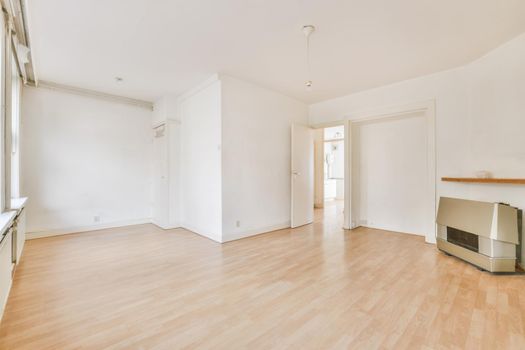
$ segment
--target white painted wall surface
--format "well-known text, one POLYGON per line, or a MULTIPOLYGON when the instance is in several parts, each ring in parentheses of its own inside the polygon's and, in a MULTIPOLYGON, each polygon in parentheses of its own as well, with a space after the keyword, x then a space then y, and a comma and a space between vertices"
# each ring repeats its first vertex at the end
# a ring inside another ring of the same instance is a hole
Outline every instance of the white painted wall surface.
POLYGON ((182 198, 181 179, 181 148, 182 144, 181 135, 181 126, 177 98, 170 96, 165 96, 155 102, 152 117, 153 133, 159 136, 158 131, 163 131, 163 135, 159 137, 154 137, 153 172, 153 209, 152 222, 158 226, 165 229, 175 228, 181 226, 182 218, 181 202, 182 198))
POLYGON ((307 124, 307 106, 303 103, 273 91, 231 77, 221 76, 222 88, 222 155, 223 213, 223 237, 225 241, 290 226, 290 203, 291 189, 290 170, 291 162, 290 153, 291 147, 290 140, 292 123, 307 124))
POLYGON ((181 202, 182 198, 181 177, 181 146, 181 125, 180 121, 169 119, 167 120, 168 134, 168 159, 169 186, 168 190, 169 194, 168 226, 172 228, 181 226, 182 218, 182 213, 181 202))
POLYGON ((355 123, 352 128, 352 160, 354 169, 352 187, 353 202, 352 207, 358 209, 353 214, 360 225, 369 227, 421 235, 425 235, 427 227, 427 211, 425 205, 420 204, 426 202, 427 194, 427 178, 426 121, 424 113, 406 115, 404 118, 365 123, 355 123))
POLYGON ((344 134, 345 130, 344 129, 344 125, 338 125, 340 126, 328 127, 324 128, 324 138, 325 140, 338 139, 344 138, 344 134))
POLYGON ((22 166, 22 195, 30 198, 27 205, 27 232, 50 231, 75 231, 87 227, 108 226, 150 221, 151 214, 151 154, 152 150, 151 111, 131 106, 50 90, 26 87, 23 92, 23 106, 21 138, 22 166), (96 215, 101 220, 95 221, 96 215))
POLYGON ((155 123, 156 127, 152 129, 153 139, 153 157, 152 155, 153 168, 152 191, 153 191, 152 210, 152 222, 163 229, 168 229, 180 227, 181 223, 181 189, 180 185, 181 181, 181 156, 180 151, 181 147, 180 122, 172 119, 165 119, 161 124, 155 123))
POLYGON ((152 160, 153 164, 152 187, 153 196, 152 201, 152 222, 156 225, 163 228, 169 228, 169 222, 170 199, 169 190, 170 181, 169 174, 169 164, 170 164, 168 148, 169 140, 169 132, 166 124, 158 126, 152 130, 153 138, 153 149, 152 160))
POLYGON ((181 204, 183 227, 216 241, 222 242, 222 202, 221 179, 221 82, 215 78, 182 97, 180 101, 181 134, 181 160, 180 164, 181 176, 182 200, 181 204))
POLYGON ((335 199, 340 200, 344 199, 344 181, 345 159, 345 144, 343 140, 345 134, 344 125, 339 126, 324 128, 324 140, 339 140, 335 141, 325 142, 325 155, 324 159, 325 173, 325 184, 327 191, 325 197, 327 199, 335 199), (326 162, 328 156, 332 161, 329 167, 326 162))
POLYGON ((327 179, 344 179, 344 141, 332 141, 330 142, 325 142, 325 163, 327 160, 331 160, 330 164, 326 163, 327 179))
POLYGON ((334 197, 338 200, 343 200, 344 198, 344 179, 337 179, 336 182, 336 197, 334 197))
POLYGON ((152 114, 152 124, 154 127, 167 121, 168 120, 179 120, 178 113, 178 102, 177 97, 169 95, 167 95, 159 99, 154 102, 154 108, 152 114))
POLYGON ((337 181, 334 179, 326 179, 324 182, 324 192, 325 200, 332 200, 336 199, 337 195, 337 181))
MULTIPOLYGON (((468 174, 481 170, 488 170, 496 177, 508 177, 525 178, 525 34, 524 34, 495 51, 466 67, 465 71, 467 79, 468 108, 469 155, 467 163, 468 174)), ((504 201, 525 209, 525 186, 481 185, 467 185, 470 197, 477 200, 496 201, 504 201)))
POLYGON ((398 83, 310 105, 310 123, 313 125, 325 122, 338 121, 345 118, 356 119, 369 111, 388 106, 399 106, 434 99, 436 104, 436 147, 437 197, 446 196, 489 201, 503 201, 525 209, 525 186, 464 184, 441 182, 440 178, 444 176, 473 176, 477 170, 487 170, 492 172, 494 176, 525 177, 525 139, 522 134, 525 129, 525 119, 523 115, 525 107, 525 34, 516 38, 478 60, 464 67, 398 83))

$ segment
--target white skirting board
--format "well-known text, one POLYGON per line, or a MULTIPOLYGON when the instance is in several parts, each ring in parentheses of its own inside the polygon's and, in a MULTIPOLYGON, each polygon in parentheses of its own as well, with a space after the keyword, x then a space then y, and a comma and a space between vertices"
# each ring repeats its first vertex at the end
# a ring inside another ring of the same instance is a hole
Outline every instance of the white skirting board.
POLYGON ((264 227, 260 228, 250 229, 245 231, 228 234, 223 236, 223 243, 253 236, 278 230, 290 228, 290 221, 288 221, 283 223, 264 227))
POLYGON ((190 225, 183 223, 181 226, 181 228, 185 229, 191 232, 199 235, 209 239, 215 242, 222 243, 221 238, 212 233, 195 226, 190 225))
POLYGON ((73 227, 58 229, 45 230, 34 232, 27 232, 25 238, 28 240, 62 235, 78 233, 94 231, 105 229, 144 224, 153 224, 160 228, 167 230, 179 228, 183 228, 194 233, 219 243, 223 243, 262 234, 278 230, 290 228, 290 220, 283 223, 259 228, 256 228, 224 235, 222 239, 213 234, 199 228, 184 224, 170 224, 169 226, 161 225, 148 218, 146 219, 142 219, 107 223, 98 225, 73 227))
POLYGON ((154 220, 152 220, 151 223, 156 226, 164 230, 168 230, 173 229, 182 228, 182 225, 178 223, 163 224, 159 223, 154 220))
POLYGON ((146 218, 144 219, 139 219, 123 221, 107 223, 97 225, 83 226, 73 227, 57 229, 44 230, 35 232, 26 232, 26 240, 55 236, 78 233, 112 228, 135 225, 152 223, 151 218, 146 218))
POLYGON ((290 221, 280 224, 273 225, 260 228, 251 229, 240 232, 224 235, 221 239, 217 239, 214 235, 207 233, 200 229, 183 224, 181 227, 182 228, 211 240, 218 243, 224 243, 248 237, 271 232, 273 231, 290 228, 290 221))
POLYGON ((361 227, 378 230, 392 232, 392 233, 403 234, 411 235, 416 236, 425 237, 425 234, 415 233, 398 231, 387 228, 388 227, 375 226, 360 224, 362 225, 357 225, 356 227, 350 228, 343 228, 346 229, 350 229, 348 230, 355 229, 361 227))

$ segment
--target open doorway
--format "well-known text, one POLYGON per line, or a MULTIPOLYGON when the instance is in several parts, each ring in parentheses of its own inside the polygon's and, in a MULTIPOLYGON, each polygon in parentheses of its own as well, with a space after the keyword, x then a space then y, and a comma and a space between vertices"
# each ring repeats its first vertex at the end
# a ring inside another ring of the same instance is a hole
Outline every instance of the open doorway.
POLYGON ((315 129, 315 194, 314 205, 316 209, 322 209, 323 216, 342 216, 344 209, 345 187, 345 125, 338 125, 330 127, 315 129))
POLYGON ((385 118, 361 121, 352 123, 352 171, 353 217, 354 225, 390 231, 414 234, 424 236, 428 229, 428 209, 426 205, 428 200, 429 158, 427 147, 427 119, 425 113, 420 111, 385 118))

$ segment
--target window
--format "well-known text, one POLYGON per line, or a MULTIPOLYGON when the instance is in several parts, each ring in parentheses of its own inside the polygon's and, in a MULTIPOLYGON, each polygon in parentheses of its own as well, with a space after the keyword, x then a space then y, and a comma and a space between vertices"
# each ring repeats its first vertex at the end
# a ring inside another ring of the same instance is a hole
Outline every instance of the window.
MULTIPOLYGON (((5 23, 18 20, 8 10, 4 8, 0 18, 0 134, 0 213, 10 209, 11 199, 20 197, 20 111, 22 82, 21 74, 25 70, 20 71, 18 63, 20 58, 15 55, 23 53, 15 32, 5 23)), ((14 11, 13 7, 9 8, 14 11)))
POLYGON ((6 105, 5 86, 6 82, 5 75, 5 60, 7 48, 6 44, 7 40, 6 35, 7 35, 4 16, 0 16, 0 92, 1 99, 0 124, 0 149, 1 153, 0 170, 0 183, 1 187, 0 200, 0 208, 2 213, 6 208, 6 195, 6 168, 5 164, 6 158, 5 140, 6 110, 6 105))
POLYGON ((20 195, 20 157, 19 146, 20 124, 20 105, 21 81, 18 70, 16 59, 13 55, 12 60, 11 91, 11 150, 10 154, 11 160, 11 177, 10 181, 11 189, 11 198, 18 198, 20 195))

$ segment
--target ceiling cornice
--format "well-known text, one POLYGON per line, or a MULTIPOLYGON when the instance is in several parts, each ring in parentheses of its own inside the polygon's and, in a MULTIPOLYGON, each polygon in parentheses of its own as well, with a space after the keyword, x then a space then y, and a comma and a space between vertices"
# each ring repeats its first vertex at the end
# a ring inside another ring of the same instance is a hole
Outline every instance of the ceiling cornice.
POLYGON ((113 102, 125 104, 133 106, 147 109, 152 111, 154 107, 154 103, 153 102, 136 99, 102 92, 93 90, 76 87, 58 83, 47 81, 41 80, 36 84, 28 84, 31 86, 53 90, 61 91, 78 95, 83 96, 95 98, 113 102))

